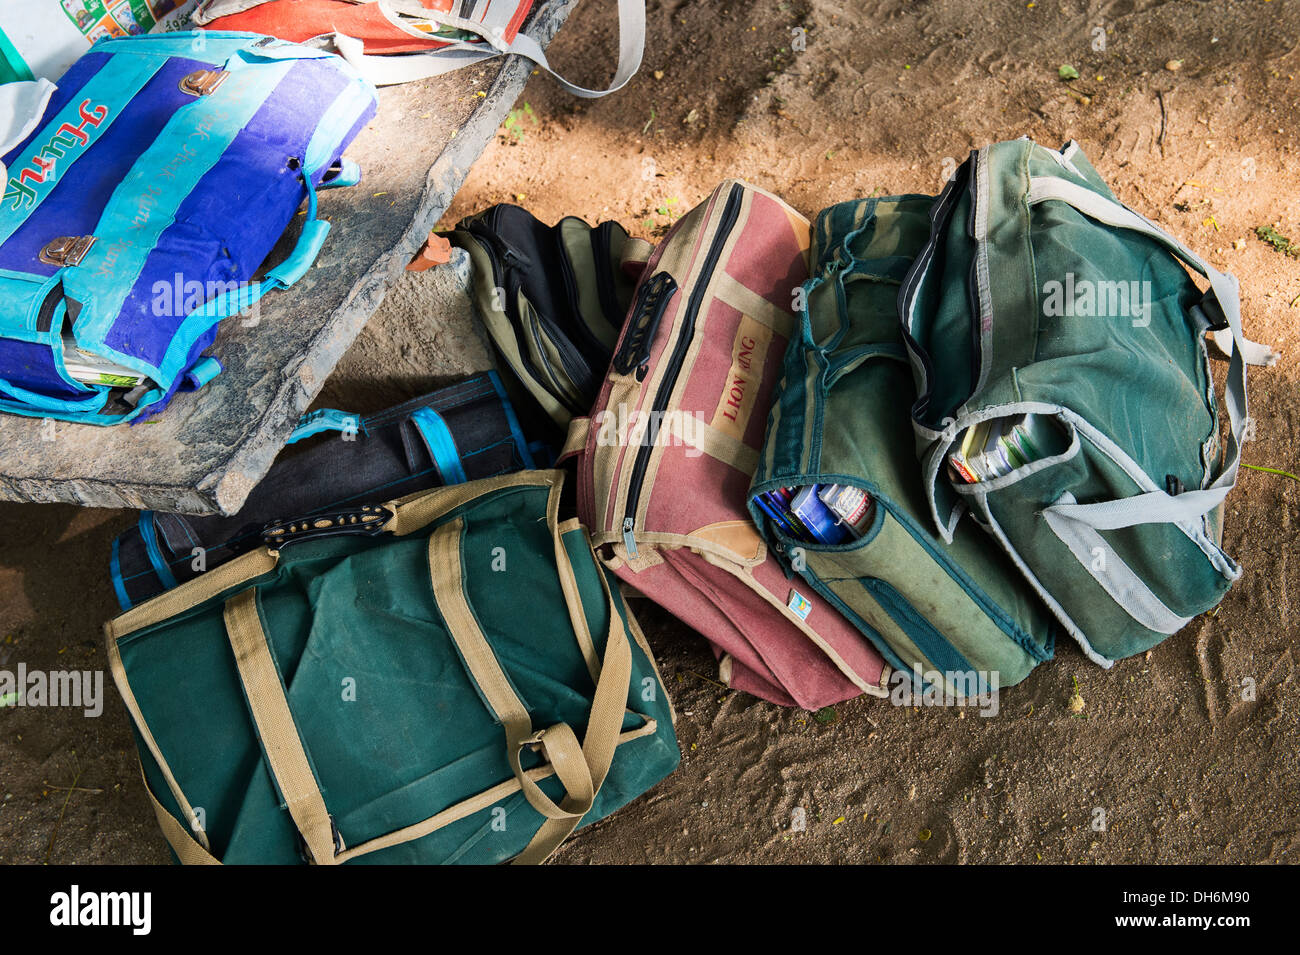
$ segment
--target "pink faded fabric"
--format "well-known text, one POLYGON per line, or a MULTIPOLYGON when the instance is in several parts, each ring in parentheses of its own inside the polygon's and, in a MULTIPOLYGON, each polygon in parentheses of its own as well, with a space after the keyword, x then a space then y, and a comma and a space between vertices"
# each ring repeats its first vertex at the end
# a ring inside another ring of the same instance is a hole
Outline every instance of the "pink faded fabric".
POLYGON ((637 320, 635 306, 601 391, 578 464, 578 506, 600 554, 623 580, 707 637, 722 660, 721 672, 733 687, 777 703, 815 709, 881 688, 887 671, 882 658, 861 633, 800 579, 789 579, 753 529, 745 504, 751 476, 766 430, 773 389, 780 376, 787 338, 776 326, 792 329, 794 293, 807 277, 808 223, 778 198, 730 180, 680 222, 654 252, 641 279, 642 287, 662 271, 670 272, 678 286, 656 327, 643 380, 617 371, 617 358, 637 320), (683 441, 661 433, 649 458, 635 521, 636 555, 625 546, 623 520, 628 514, 626 489, 641 446, 634 437, 611 443, 600 422, 650 412, 680 336, 679 325, 693 294, 702 294, 691 346, 665 407, 707 424, 713 438, 681 423, 683 441), (724 233, 718 226, 737 185, 742 196, 733 226, 724 233), (716 242, 725 242, 711 279, 700 272, 716 242), (808 607, 803 631, 789 605, 808 607), (685 536, 690 540, 655 540, 661 534, 685 536))

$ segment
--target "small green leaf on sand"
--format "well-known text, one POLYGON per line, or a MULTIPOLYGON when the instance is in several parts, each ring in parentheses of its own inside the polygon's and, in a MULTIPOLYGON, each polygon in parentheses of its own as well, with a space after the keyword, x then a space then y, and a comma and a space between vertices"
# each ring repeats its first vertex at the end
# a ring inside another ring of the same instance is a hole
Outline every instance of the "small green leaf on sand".
POLYGON ((815 720, 822 725, 828 725, 837 721, 838 717, 837 710, 832 706, 827 706, 817 711, 814 715, 815 720))
POLYGON ((0 696, 0 708, 11 706, 18 701, 18 692, 11 692, 0 696))
POLYGON ((1255 231, 1258 237, 1272 246, 1277 251, 1295 258, 1300 258, 1300 246, 1295 243, 1269 226, 1259 226, 1255 231))
POLYGON ((922 842, 928 842, 932 835, 931 830, 927 828, 921 828, 918 833, 918 839, 922 842))
POLYGON ((1064 81, 1068 81, 1078 79, 1080 75, 1076 68, 1068 64, 1062 64, 1058 70, 1058 77, 1064 81))

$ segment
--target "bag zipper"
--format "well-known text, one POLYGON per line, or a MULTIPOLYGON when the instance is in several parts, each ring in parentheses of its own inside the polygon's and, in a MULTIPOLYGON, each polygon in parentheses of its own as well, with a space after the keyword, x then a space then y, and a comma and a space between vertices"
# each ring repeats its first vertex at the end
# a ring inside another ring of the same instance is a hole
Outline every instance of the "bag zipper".
MULTIPOLYGON (((672 352, 667 369, 651 406, 651 413, 663 411, 671 398, 686 354, 693 340, 698 313, 727 239, 738 217, 743 193, 742 185, 735 183, 730 189, 719 223, 688 303, 682 326, 672 352)), ((645 444, 644 435, 634 463, 628 490, 627 504, 622 524, 623 542, 629 557, 636 558, 638 554, 634 536, 635 516, 653 444, 645 444)))

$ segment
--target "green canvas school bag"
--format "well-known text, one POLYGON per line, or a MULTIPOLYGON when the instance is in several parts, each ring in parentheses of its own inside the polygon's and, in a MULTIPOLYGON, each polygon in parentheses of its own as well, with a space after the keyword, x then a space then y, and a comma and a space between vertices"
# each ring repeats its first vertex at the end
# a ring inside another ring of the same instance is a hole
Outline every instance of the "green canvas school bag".
POLYGON ((798 330, 790 340, 761 458, 750 491, 750 512, 773 549, 873 641, 896 671, 973 693, 1018 682, 1053 652, 1053 620, 1009 561, 968 520, 956 528, 950 542, 942 541, 930 524, 907 411, 915 394, 895 308, 901 283, 926 240, 933 197, 912 195, 847 201, 824 210, 817 218, 812 242, 813 275, 803 286, 798 330), (776 489, 836 484, 864 490, 872 502, 861 537, 843 544, 814 544, 789 535, 758 505, 758 496, 776 489))
POLYGON ((663 779, 680 760, 669 703, 647 645, 578 522, 557 519, 562 471, 531 471, 417 493, 393 504, 361 506, 356 512, 267 525, 266 544, 130 610, 107 625, 111 670, 135 725, 145 781, 161 827, 180 860, 187 863, 478 863, 543 861, 577 826, 605 817, 663 779))
POLYGON ((960 167, 932 210, 930 236, 904 282, 899 309, 918 397, 912 411, 928 509, 939 536, 952 541, 965 511, 989 531, 989 545, 1004 550, 1091 660, 1103 666, 1147 649, 1218 603, 1242 569, 1221 548, 1223 501, 1235 483, 1247 421, 1245 364, 1270 364, 1277 356, 1243 337, 1237 282, 1117 199, 1074 142, 1056 152, 1023 139, 982 148, 960 167), (948 466, 967 429, 986 419, 1005 419, 1023 414, 1040 415, 1053 436, 1039 457, 991 479, 967 483, 948 466), (1225 448, 1220 444, 1220 412, 1208 359, 1206 332, 1230 356, 1224 400, 1228 414, 1225 448))

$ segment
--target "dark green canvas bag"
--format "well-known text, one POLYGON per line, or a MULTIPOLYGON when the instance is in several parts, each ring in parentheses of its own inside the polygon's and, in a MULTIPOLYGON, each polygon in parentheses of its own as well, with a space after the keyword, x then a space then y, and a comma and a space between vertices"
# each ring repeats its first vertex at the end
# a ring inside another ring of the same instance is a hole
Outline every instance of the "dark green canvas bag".
POLYGON ((114 619, 107 627, 111 669, 137 731, 143 773, 160 825, 180 860, 187 863, 440 863, 541 862, 577 827, 606 816, 657 783, 679 763, 670 705, 636 622, 595 560, 584 528, 557 518, 562 471, 531 471, 424 492, 383 507, 371 505, 342 528, 315 519, 268 526, 268 546, 249 552, 114 619))
POLYGON ((1012 559, 1088 656, 1102 666, 1147 649, 1218 603, 1242 569, 1220 548, 1223 501, 1235 482, 1247 419, 1245 364, 1271 364, 1272 352, 1242 337, 1237 282, 1117 200, 1074 142, 1057 152, 1021 139, 982 148, 960 167, 933 208, 930 236, 905 281, 899 305, 918 396, 912 411, 928 508, 940 536, 950 541, 968 510, 1012 559), (1050 436, 1038 457, 992 479, 969 482, 948 465, 972 425, 1023 414, 1039 415, 1050 436), (1224 400, 1228 414, 1226 448, 1220 445, 1220 413, 1208 360, 1206 333, 1230 356, 1224 400), (1207 291, 1192 278, 1195 272, 1209 282, 1207 291))
POLYGON ((759 467, 751 487, 750 512, 773 548, 869 637, 898 671, 945 674, 949 689, 962 679, 967 689, 1016 683, 1053 652, 1054 627, 1051 618, 1009 561, 967 520, 946 544, 933 530, 916 460, 908 411, 915 391, 897 317, 897 294, 914 258, 926 242, 933 196, 902 196, 845 202, 825 210, 817 218, 812 245, 813 277, 805 284, 799 332, 790 341, 759 467), (758 505, 756 496, 779 487, 844 484, 867 491, 874 504, 861 538, 847 544, 809 544, 784 532, 758 505))

